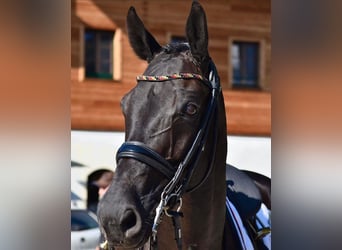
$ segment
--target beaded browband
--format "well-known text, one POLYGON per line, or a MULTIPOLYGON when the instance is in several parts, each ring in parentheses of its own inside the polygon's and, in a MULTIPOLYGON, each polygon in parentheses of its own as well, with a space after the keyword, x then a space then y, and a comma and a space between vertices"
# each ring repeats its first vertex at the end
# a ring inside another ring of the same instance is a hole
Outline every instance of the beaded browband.
POLYGON ((198 79, 202 81, 208 81, 202 75, 191 73, 173 73, 175 74, 168 75, 152 76, 144 75, 140 75, 135 78, 139 81, 165 81, 175 79, 198 79))

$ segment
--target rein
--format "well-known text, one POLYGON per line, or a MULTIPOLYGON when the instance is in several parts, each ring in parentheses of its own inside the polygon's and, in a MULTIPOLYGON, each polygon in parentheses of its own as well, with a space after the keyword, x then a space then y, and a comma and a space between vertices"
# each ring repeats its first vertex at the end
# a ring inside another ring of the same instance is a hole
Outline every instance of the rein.
MULTIPOLYGON (((157 229, 161 221, 162 215, 165 214, 173 219, 173 223, 175 231, 175 238, 178 249, 182 249, 182 237, 181 233, 180 218, 184 216, 180 211, 182 204, 182 195, 186 192, 192 192, 202 185, 206 181, 210 174, 213 167, 214 156, 212 158, 207 172, 201 181, 192 188, 187 190, 191 177, 199 161, 201 153, 204 151, 209 131, 210 121, 216 122, 215 116, 217 115, 217 98, 221 90, 219 79, 214 63, 210 61, 209 76, 209 80, 201 75, 192 73, 178 73, 170 75, 160 76, 149 76, 143 75, 137 76, 137 81, 167 81, 177 79, 196 79, 208 86, 211 91, 211 97, 206 112, 199 129, 190 149, 181 163, 177 167, 173 166, 163 157, 143 143, 135 141, 128 141, 122 144, 117 153, 116 158, 117 163, 121 158, 132 158, 148 165, 158 170, 170 181, 165 187, 161 195, 161 199, 156 209, 156 213, 152 229, 152 236, 150 240, 150 249, 157 249, 157 229), (170 209, 178 204, 178 207, 175 211, 170 209), (185 173, 186 168, 187 172, 185 173)), ((214 138, 215 141, 212 155, 215 155, 217 136, 216 124, 214 124, 215 131, 214 138)))

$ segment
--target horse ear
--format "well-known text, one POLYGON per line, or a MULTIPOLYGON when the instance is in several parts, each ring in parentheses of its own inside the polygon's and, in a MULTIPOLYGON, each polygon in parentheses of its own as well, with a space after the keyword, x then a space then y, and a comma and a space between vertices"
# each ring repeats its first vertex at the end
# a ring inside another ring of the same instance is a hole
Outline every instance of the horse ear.
POLYGON ((194 57, 197 61, 201 63, 209 57, 208 48, 208 37, 207 22, 205 13, 202 7, 197 1, 193 1, 191 9, 189 16, 187 20, 186 29, 187 38, 189 43, 191 52, 194 57))
POLYGON ((137 14, 134 7, 130 7, 127 16, 127 27, 129 40, 132 47, 138 57, 149 62, 153 59, 153 57, 156 53, 160 51, 161 47, 151 34, 146 30, 143 23, 137 14))

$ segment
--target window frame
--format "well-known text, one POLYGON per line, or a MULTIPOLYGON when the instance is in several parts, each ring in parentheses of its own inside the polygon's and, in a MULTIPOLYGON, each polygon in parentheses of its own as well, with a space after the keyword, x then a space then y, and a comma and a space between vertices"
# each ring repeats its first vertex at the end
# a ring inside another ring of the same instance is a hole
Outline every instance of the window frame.
POLYGON ((80 29, 80 47, 79 45, 80 51, 79 50, 80 57, 80 61, 79 63, 80 67, 78 75, 78 81, 93 80, 91 79, 98 80, 107 80, 120 81, 122 78, 122 31, 119 27, 113 30, 105 29, 98 29, 93 27, 89 27, 81 24, 80 29), (86 29, 98 31, 110 31, 114 33, 113 38, 112 47, 113 45, 112 52, 112 75, 110 78, 104 77, 90 77, 86 76, 85 61, 85 35, 86 29))
POLYGON ((265 63, 265 40, 263 39, 259 39, 247 37, 238 36, 228 37, 228 78, 227 76, 228 82, 228 88, 233 89, 240 89, 259 90, 264 88, 266 74, 265 63), (240 85, 242 86, 234 85, 233 83, 234 79, 233 78, 233 66, 231 58, 232 48, 234 42, 259 43, 258 62, 258 81, 256 86, 246 86, 240 85))
POLYGON ((170 34, 169 37, 168 41, 170 42, 168 43, 174 42, 178 42, 183 43, 184 41, 184 43, 188 42, 186 36, 184 35, 180 35, 170 34), (175 38, 183 38, 181 39, 177 39, 177 41, 171 41, 175 38))
POLYGON ((187 43, 187 39, 186 35, 178 33, 168 32, 167 31, 165 38, 165 40, 166 38, 165 43, 169 44, 167 43, 171 43, 171 39, 174 37, 183 37, 187 43))

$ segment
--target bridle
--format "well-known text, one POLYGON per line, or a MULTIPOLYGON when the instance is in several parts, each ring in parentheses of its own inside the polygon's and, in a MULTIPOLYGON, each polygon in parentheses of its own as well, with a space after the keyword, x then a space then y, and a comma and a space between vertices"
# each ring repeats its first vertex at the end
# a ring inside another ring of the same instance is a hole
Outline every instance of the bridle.
POLYGON ((161 221, 162 214, 165 214, 173 219, 176 239, 178 249, 182 249, 181 231, 179 218, 183 216, 180 211, 182 204, 182 195, 186 192, 191 192, 195 190, 204 183, 210 174, 213 167, 214 157, 216 149, 217 133, 217 127, 214 123, 215 136, 214 134, 215 145, 212 149, 212 157, 211 162, 203 179, 196 185, 188 190, 188 185, 195 169, 198 164, 201 153, 204 149, 208 134, 211 121, 216 123, 217 107, 217 103, 218 95, 221 91, 220 81, 214 63, 210 60, 209 69, 209 78, 207 79, 203 76, 199 74, 189 73, 180 73, 164 76, 150 76, 142 75, 137 77, 137 81, 167 81, 177 79, 196 79, 208 86, 211 91, 210 100, 204 117, 194 140, 189 150, 184 158, 179 164, 177 168, 173 166, 163 157, 143 143, 136 141, 130 141, 124 142, 117 152, 116 159, 117 163, 120 159, 127 158, 131 158, 146 164, 162 173, 169 181, 162 192, 160 202, 156 209, 156 214, 152 228, 152 237, 150 240, 152 250, 157 248, 157 228, 161 221), (171 209, 178 205, 176 210, 171 209))

